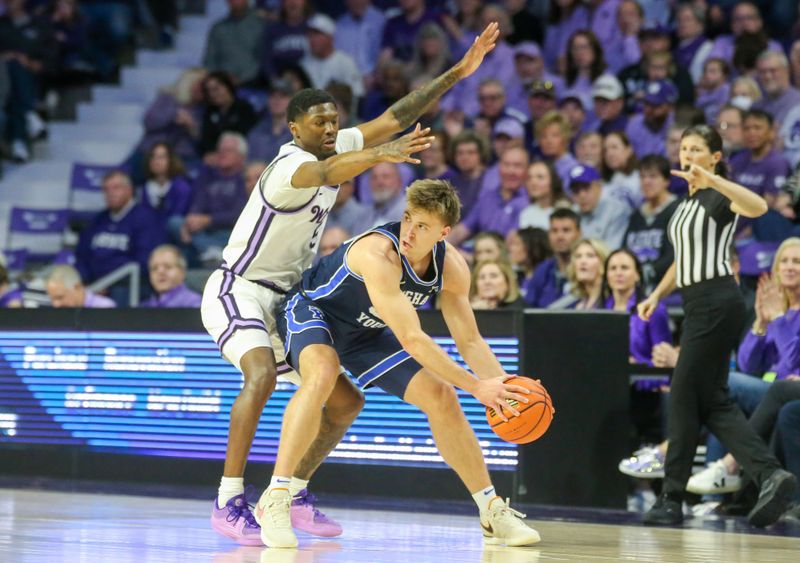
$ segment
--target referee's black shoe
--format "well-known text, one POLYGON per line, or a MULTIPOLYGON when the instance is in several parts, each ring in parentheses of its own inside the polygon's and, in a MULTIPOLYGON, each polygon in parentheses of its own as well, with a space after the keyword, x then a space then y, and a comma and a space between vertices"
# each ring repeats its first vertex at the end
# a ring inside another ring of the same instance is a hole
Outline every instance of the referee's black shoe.
POLYGON ((793 474, 779 468, 771 474, 762 484, 757 502, 748 515, 749 524, 756 527, 765 527, 775 523, 786 510, 789 505, 797 486, 797 479, 793 474))
POLYGON ((643 521, 644 525, 659 526, 679 525, 683 523, 682 503, 669 497, 662 493, 658 498, 652 508, 644 515, 643 521))

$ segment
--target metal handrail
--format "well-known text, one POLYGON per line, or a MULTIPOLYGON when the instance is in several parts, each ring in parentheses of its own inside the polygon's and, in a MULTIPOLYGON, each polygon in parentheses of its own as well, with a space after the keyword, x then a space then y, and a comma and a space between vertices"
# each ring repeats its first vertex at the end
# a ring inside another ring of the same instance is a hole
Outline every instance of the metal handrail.
POLYGON ((140 287, 140 265, 135 262, 129 262, 104 276, 91 284, 86 288, 92 291, 101 291, 130 276, 130 283, 128 287, 129 293, 129 307, 137 307, 139 303, 140 287))

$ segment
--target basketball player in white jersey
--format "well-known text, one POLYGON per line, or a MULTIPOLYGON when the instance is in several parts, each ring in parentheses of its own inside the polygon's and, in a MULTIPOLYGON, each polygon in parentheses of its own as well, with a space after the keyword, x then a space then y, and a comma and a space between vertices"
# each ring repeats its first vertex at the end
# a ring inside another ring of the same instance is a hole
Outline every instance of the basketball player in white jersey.
MULTIPOLYGON (((210 276, 205 289, 201 311, 205 327, 218 344, 224 356, 244 374, 244 387, 233 404, 224 471, 211 519, 214 530, 244 545, 261 545, 259 527, 249 508, 243 482, 244 467, 262 411, 275 386, 278 373, 298 383, 297 375, 283 362, 282 347, 276 335, 272 306, 300 279, 301 272, 311 265, 328 214, 333 205, 339 183, 351 179, 381 162, 420 162, 410 156, 429 147, 432 139, 419 125, 410 133, 393 141, 387 141, 412 125, 431 105, 460 80, 471 75, 494 47, 499 34, 496 22, 484 30, 461 60, 440 76, 402 98, 379 117, 353 128, 338 131, 338 114, 333 98, 322 90, 308 89, 297 92, 290 102, 286 118, 294 140, 284 146, 260 178, 234 228, 223 254, 224 264, 210 276)), ((311 475, 342 437, 363 406, 363 395, 342 373, 325 405, 319 432, 286 486, 292 496, 291 520, 294 528, 327 537, 341 535, 341 527, 315 509, 306 488, 311 475)))

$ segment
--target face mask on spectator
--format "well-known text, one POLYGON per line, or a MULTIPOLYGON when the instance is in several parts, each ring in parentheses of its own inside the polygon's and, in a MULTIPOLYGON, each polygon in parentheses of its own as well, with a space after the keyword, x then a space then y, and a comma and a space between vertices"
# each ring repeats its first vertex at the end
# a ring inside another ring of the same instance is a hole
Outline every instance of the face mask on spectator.
POLYGON ((738 108, 744 111, 748 111, 751 107, 753 103, 752 99, 744 95, 738 95, 731 98, 729 103, 733 106, 738 108))

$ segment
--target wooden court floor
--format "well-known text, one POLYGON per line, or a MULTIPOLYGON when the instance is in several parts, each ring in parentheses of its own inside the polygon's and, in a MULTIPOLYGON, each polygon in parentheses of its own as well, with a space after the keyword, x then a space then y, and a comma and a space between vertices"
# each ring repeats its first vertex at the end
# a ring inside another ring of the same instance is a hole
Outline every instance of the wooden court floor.
POLYGON ((531 520, 544 540, 534 548, 507 548, 483 545, 476 516, 336 508, 328 511, 342 523, 346 531, 342 537, 326 541, 301 534, 298 550, 276 550, 239 546, 211 531, 208 520, 211 501, 5 489, 0 489, 0 563, 47 562, 91 563, 124 562, 303 563, 373 562, 402 563, 447 562, 518 563, 554 561, 739 562, 800 562, 800 538, 735 533, 727 530, 689 529, 655 529, 634 525, 615 525, 531 520))

